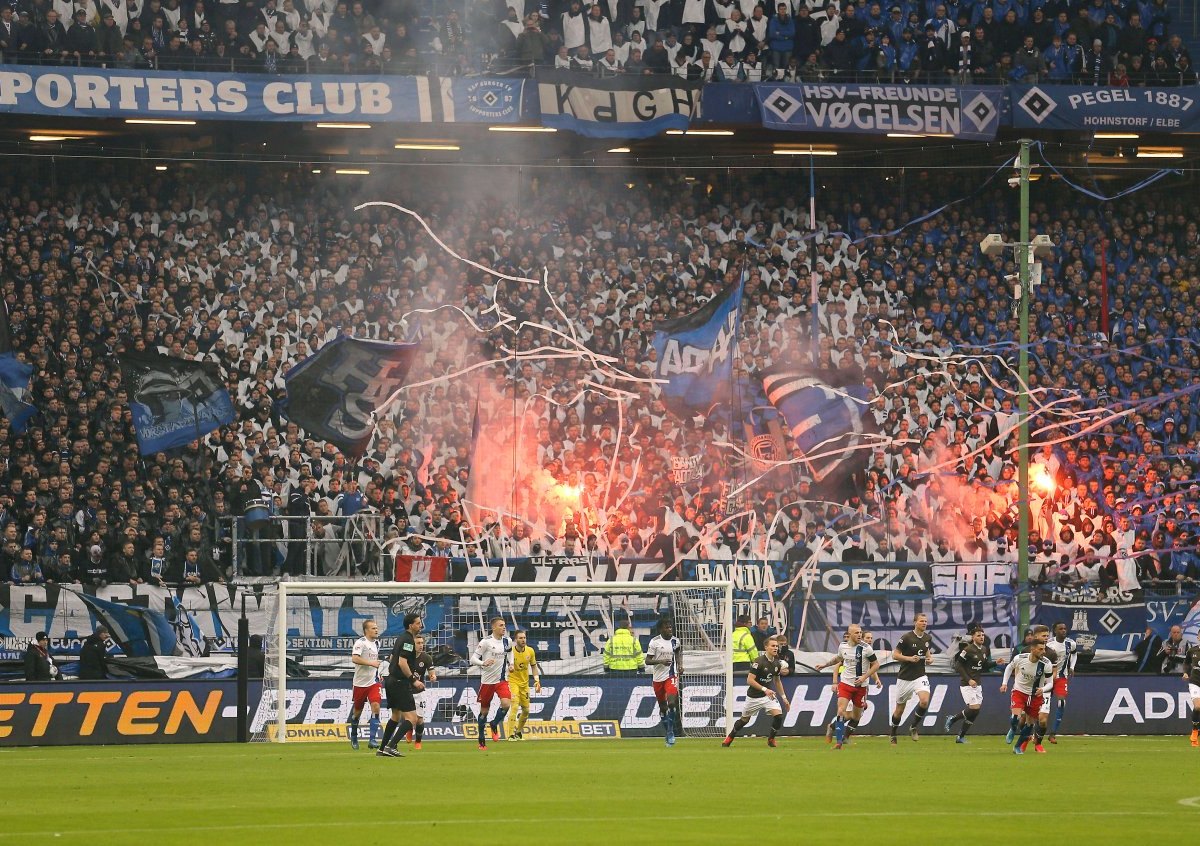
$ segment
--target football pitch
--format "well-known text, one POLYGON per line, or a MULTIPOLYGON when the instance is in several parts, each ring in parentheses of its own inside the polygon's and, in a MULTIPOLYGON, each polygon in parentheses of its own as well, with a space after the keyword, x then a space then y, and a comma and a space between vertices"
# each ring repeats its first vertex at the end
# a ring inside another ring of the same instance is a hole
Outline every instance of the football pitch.
POLYGON ((957 746, 949 736, 932 734, 891 747, 884 738, 864 737, 838 752, 818 738, 781 738, 779 748, 769 749, 762 738, 744 738, 725 750, 717 739, 682 739, 670 750, 657 740, 564 740, 496 743, 483 753, 470 742, 427 741, 419 753, 402 743, 403 759, 386 759, 339 744, 136 746, 13 749, 0 752, 6 797, 0 844, 317 844, 554 844, 921 843, 1188 843, 1200 830, 1200 753, 1183 737, 1063 738, 1044 755, 1014 756, 998 737, 977 737, 957 746))

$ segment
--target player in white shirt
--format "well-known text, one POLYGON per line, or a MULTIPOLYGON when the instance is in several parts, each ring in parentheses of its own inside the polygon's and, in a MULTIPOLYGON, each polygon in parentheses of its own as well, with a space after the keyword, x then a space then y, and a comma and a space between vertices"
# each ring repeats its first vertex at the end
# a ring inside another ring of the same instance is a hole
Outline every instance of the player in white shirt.
POLYGON ((835 748, 840 750, 857 726, 866 702, 867 691, 871 678, 879 669, 879 660, 869 641, 864 641, 862 627, 858 624, 851 624, 848 628, 845 640, 839 646, 837 654, 829 661, 817 666, 818 671, 831 667, 836 667, 831 685, 838 697, 838 707, 834 724, 835 748))
POLYGON ((675 719, 678 712, 678 678, 682 670, 682 653, 680 640, 674 636, 673 621, 664 617, 659 623, 657 635, 649 642, 645 654, 645 665, 653 668, 653 689, 659 705, 661 719, 665 728, 665 741, 667 746, 673 746, 675 742, 675 719))
MULTIPOLYGON (((1038 716, 1043 699, 1053 691, 1054 665, 1046 655, 1046 647, 1044 643, 1034 641, 1028 653, 1018 654, 1005 668, 1000 693, 1006 693, 1010 677, 1013 681, 1013 690, 1011 696, 1011 708, 1013 716, 1020 719, 1020 733, 1014 744, 1014 754, 1022 754, 1038 721, 1038 716)), ((1044 748, 1037 746, 1037 752, 1044 752, 1044 748)))
POLYGON ((352 650, 352 662, 355 667, 353 681, 352 713, 348 726, 348 731, 352 748, 357 750, 359 746, 359 723, 364 704, 369 702, 372 714, 369 723, 369 737, 368 748, 373 749, 378 747, 376 740, 380 726, 380 693, 381 685, 379 669, 378 644, 379 626, 374 620, 367 620, 362 625, 363 636, 354 643, 352 650))
MULTIPOLYGON (((1047 647, 1055 653, 1055 668, 1053 690, 1055 705, 1055 714, 1047 738, 1051 744, 1057 744, 1057 734, 1063 718, 1069 687, 1069 680, 1074 675, 1075 667, 1078 657, 1078 648, 1075 640, 1067 636, 1069 627, 1061 622, 1053 626, 1053 636, 1047 647)), ((1044 711, 1048 719, 1051 698, 1047 697, 1043 704, 1044 711)))
POLYGON ((491 620, 491 636, 481 640, 472 655, 471 666, 481 667, 481 683, 479 693, 479 710, 477 718, 479 749, 486 749, 487 731, 488 726, 487 715, 493 698, 499 698, 499 705, 496 716, 490 723, 492 741, 501 740, 499 729, 505 720, 511 703, 511 694, 507 679, 509 659, 512 648, 512 640, 506 635, 506 626, 502 618, 497 617, 491 620))

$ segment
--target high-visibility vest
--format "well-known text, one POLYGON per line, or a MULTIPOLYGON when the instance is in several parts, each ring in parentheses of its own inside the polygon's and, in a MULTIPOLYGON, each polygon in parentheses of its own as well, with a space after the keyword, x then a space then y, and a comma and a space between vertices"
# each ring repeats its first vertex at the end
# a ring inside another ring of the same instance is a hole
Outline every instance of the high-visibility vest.
POLYGON ((732 660, 735 664, 752 662, 758 657, 759 651, 755 645, 752 633, 748 627, 741 627, 734 630, 732 634, 732 641, 733 647, 732 660))
POLYGON ((639 641, 628 628, 618 628, 608 640, 604 649, 604 666, 610 670, 638 670, 644 666, 644 657, 639 641))

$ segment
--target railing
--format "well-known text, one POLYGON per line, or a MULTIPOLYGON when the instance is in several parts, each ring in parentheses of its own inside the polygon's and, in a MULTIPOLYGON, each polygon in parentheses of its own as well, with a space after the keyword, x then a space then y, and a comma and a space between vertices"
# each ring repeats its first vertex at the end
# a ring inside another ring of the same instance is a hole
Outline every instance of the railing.
POLYGON ((385 574, 382 541, 383 516, 375 513, 364 512, 351 516, 321 516, 295 517, 281 516, 222 518, 221 524, 228 528, 232 544, 232 574, 239 579, 260 577, 270 578, 278 574, 292 577, 355 578, 379 579, 385 574))

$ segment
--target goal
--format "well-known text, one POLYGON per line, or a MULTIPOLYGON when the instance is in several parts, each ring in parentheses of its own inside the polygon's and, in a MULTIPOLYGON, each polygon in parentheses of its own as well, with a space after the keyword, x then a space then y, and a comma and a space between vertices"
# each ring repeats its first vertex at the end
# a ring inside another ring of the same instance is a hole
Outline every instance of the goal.
POLYGON ((733 611, 731 582, 410 583, 280 581, 265 640, 266 660, 263 692, 251 726, 252 740, 283 742, 289 738, 336 739, 350 717, 352 663, 350 652, 365 620, 372 619, 380 626, 379 655, 384 659, 403 630, 403 617, 412 611, 422 614, 425 639, 437 676, 426 694, 426 738, 473 737, 478 701, 479 670, 468 659, 496 616, 505 620, 510 635, 523 630, 539 659, 543 691, 533 694, 526 737, 612 737, 661 736, 662 728, 649 673, 606 673, 601 650, 618 624, 630 624, 644 650, 660 619, 671 618, 682 647, 679 720, 684 736, 722 737, 731 719, 733 689, 730 641, 733 611))

